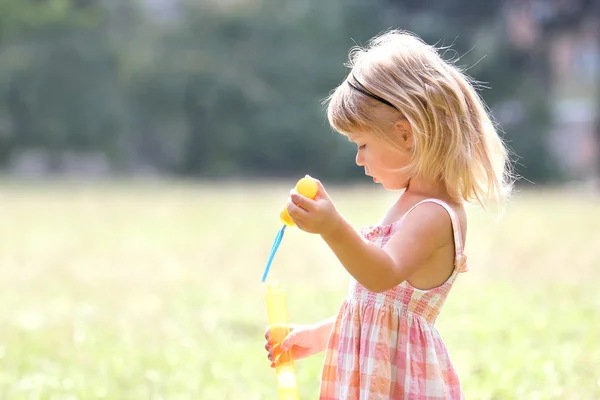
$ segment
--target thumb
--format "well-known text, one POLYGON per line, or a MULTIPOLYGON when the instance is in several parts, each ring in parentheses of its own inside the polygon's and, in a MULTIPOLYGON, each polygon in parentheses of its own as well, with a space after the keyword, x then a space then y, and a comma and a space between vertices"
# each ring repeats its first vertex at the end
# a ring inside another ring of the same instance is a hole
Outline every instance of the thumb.
POLYGON ((309 175, 307 175, 304 177, 309 178, 315 182, 317 186, 317 193, 315 197, 315 199, 322 198, 329 198, 329 196, 326 191, 321 181, 309 175))
POLYGON ((297 331, 295 330, 291 332, 290 332, 282 342, 281 345, 281 351, 285 352, 291 348, 298 343, 299 339, 300 339, 297 331))

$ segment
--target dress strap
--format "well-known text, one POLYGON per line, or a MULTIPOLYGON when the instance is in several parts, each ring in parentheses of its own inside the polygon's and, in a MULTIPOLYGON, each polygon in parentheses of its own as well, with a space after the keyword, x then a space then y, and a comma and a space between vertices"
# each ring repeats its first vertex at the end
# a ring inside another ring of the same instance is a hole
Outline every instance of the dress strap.
POLYGON ((467 272, 469 269, 466 256, 464 253, 464 248, 459 218, 455 211, 446 203, 438 199, 432 198, 428 198, 417 203, 406 212, 402 218, 403 219, 414 209, 421 204, 428 202, 436 203, 444 208, 448 213, 451 219, 455 248, 455 268, 460 272, 467 272))

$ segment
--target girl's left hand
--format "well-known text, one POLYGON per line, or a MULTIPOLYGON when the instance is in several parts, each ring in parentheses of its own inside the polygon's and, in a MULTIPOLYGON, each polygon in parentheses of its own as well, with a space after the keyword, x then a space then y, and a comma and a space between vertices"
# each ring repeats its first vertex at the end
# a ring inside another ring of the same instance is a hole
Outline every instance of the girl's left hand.
POLYGON ((342 218, 320 181, 316 180, 318 190, 314 200, 306 197, 300 194, 294 189, 290 192, 290 200, 288 203, 288 211, 295 224, 302 230, 310 233, 319 234, 327 234, 336 229, 342 218))

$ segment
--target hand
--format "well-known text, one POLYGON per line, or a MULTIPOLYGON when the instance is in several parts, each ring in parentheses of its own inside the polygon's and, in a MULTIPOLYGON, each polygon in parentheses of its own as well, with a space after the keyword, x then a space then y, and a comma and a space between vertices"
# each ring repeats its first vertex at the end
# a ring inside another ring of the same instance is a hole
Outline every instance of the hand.
POLYGON ((264 334, 266 339, 265 348, 268 353, 268 358, 271 362, 271 367, 275 367, 277 358, 284 352, 291 349, 292 357, 295 360, 304 358, 322 351, 322 339, 318 327, 311 325, 288 325, 283 327, 289 328, 290 332, 280 345, 272 342, 269 327, 264 334))
POLYGON ((325 234, 329 233, 337 227, 342 217, 335 207, 331 199, 325 190, 321 182, 315 179, 318 187, 317 193, 314 199, 308 198, 300 194, 294 189, 290 193, 290 199, 287 206, 290 216, 296 225, 302 230, 310 233, 321 234, 325 234))

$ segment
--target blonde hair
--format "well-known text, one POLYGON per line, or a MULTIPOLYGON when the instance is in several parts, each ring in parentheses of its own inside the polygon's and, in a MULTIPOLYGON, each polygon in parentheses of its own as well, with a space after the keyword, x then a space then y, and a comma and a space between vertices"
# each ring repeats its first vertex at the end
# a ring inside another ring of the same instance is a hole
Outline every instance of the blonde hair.
POLYGON ((507 149, 502 142, 482 100, 476 92, 471 80, 458 67, 443 60, 434 47, 427 44, 415 35, 404 31, 392 30, 370 40, 365 48, 355 47, 350 50, 348 67, 352 70, 342 84, 336 88, 326 100, 329 104, 327 111, 329 122, 333 129, 345 135, 360 132, 368 132, 393 144, 391 125, 400 118, 406 119, 412 127, 414 145, 412 151, 412 158, 404 171, 411 177, 419 177, 443 181, 451 197, 464 201, 477 201, 485 209, 488 202, 492 200, 503 203, 509 195, 512 185, 507 149), (382 107, 394 112, 395 121, 380 117, 382 107))

